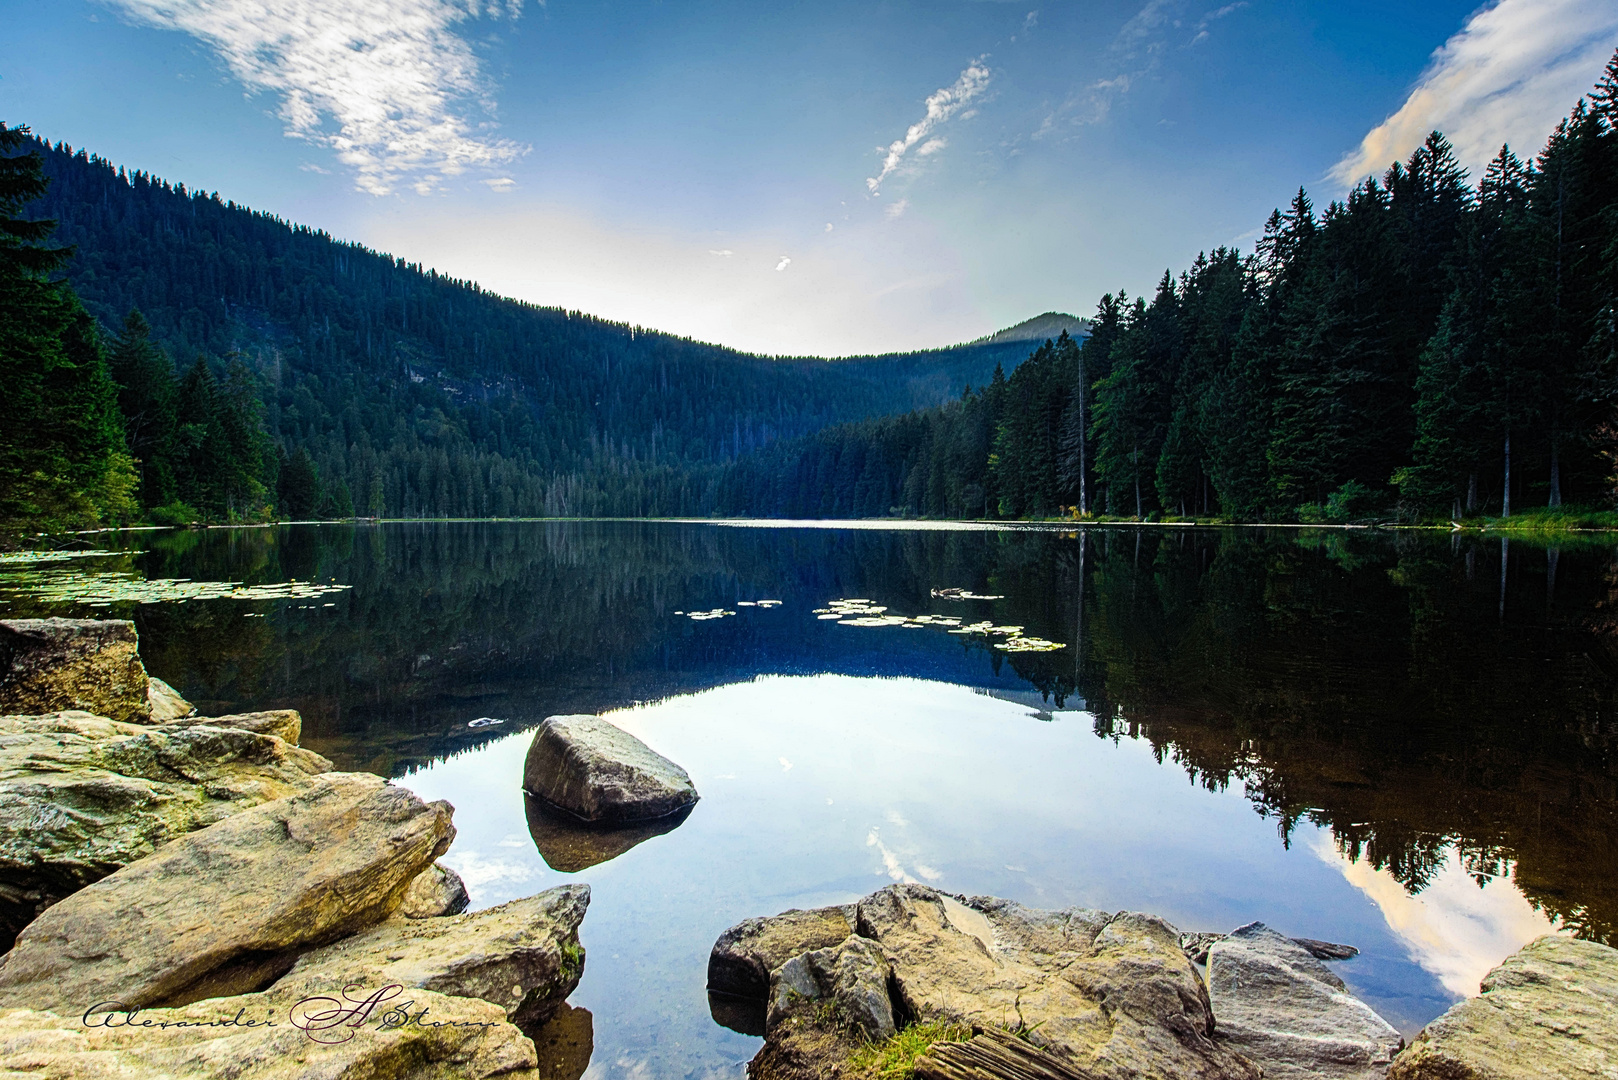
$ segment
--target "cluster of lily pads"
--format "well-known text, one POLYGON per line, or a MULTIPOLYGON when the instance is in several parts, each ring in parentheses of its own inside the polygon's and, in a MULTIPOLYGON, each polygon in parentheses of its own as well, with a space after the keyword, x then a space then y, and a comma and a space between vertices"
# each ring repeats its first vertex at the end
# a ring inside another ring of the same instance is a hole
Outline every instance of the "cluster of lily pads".
MULTIPOLYGON (((716 608, 705 611, 684 612, 675 610, 673 614, 687 617, 695 621, 704 621, 737 615, 737 611, 723 608, 716 608)), ((736 601, 736 607, 745 607, 772 608, 780 605, 783 601, 773 600, 743 601, 736 601)))
POLYGON ((819 620, 835 620, 840 625, 864 627, 900 627, 911 629, 938 627, 951 634, 1004 638, 992 643, 994 648, 1008 652, 1047 652, 1065 648, 1065 644, 1025 635, 1023 626, 997 625, 990 620, 967 624, 959 617, 924 614, 916 616, 889 614, 887 607, 863 598, 831 600, 825 608, 815 609, 814 613, 819 620))
POLYGON ((31 573, 0 573, 0 592, 23 593, 49 603, 74 603, 92 607, 106 607, 121 603, 146 604, 220 599, 247 600, 313 599, 351 589, 351 585, 292 580, 273 584, 249 585, 239 582, 200 581, 168 578, 144 579, 129 573, 86 573, 75 571, 42 571, 31 573))
POLYGON ((83 558, 142 554, 138 551, 82 550, 66 550, 64 551, 34 551, 0 552, 0 565, 59 562, 83 558))

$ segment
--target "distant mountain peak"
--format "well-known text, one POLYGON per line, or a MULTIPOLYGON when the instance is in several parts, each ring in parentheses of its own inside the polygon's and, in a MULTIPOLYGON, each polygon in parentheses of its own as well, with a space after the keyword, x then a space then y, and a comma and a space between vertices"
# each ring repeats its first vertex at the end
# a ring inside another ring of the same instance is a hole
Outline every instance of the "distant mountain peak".
POLYGON ((985 337, 978 339, 970 344, 989 344, 1006 342, 1055 340, 1065 330, 1074 338, 1088 337, 1090 330, 1090 321, 1069 314, 1054 312, 1046 312, 985 337))

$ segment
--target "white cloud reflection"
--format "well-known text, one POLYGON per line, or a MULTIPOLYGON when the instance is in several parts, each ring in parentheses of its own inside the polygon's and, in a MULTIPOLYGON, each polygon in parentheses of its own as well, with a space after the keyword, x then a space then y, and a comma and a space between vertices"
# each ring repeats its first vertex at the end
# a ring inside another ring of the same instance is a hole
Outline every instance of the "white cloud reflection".
POLYGON ((1454 994, 1468 997, 1478 995, 1481 979, 1504 959, 1530 941, 1558 929, 1546 915, 1533 907, 1505 874, 1479 887, 1452 849, 1444 867, 1421 893, 1412 896, 1389 871, 1376 869, 1364 861, 1353 861, 1338 851, 1327 831, 1321 830, 1313 843, 1316 856, 1338 868, 1346 880, 1376 903, 1389 927, 1408 949, 1416 963, 1439 979, 1443 986, 1454 994))

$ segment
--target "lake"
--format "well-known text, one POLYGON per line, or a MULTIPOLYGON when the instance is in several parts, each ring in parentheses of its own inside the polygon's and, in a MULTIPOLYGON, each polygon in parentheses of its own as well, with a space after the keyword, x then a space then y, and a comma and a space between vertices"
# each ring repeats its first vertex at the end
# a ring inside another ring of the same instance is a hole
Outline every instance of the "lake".
POLYGON ((1333 969, 1407 1036, 1469 992, 1488 969, 1529 939, 1551 930, 1618 942, 1618 555, 1611 538, 1540 543, 1418 531, 1102 527, 1075 529, 846 523, 548 521, 395 523, 103 534, 103 554, 0 568, 0 611, 135 619, 147 666, 210 714, 285 706, 303 712, 306 747, 456 806, 457 841, 447 856, 481 908, 572 880, 591 884, 585 977, 572 1000, 593 1027, 592 1077, 738 1076, 762 1040, 716 1023, 704 987, 707 952, 722 930, 746 917, 852 900, 892 881, 921 881, 952 892, 1160 914, 1184 930, 1225 930, 1258 919, 1288 934, 1355 944, 1362 955, 1333 969), (549 714, 603 713, 688 769, 703 799, 678 827, 603 844, 526 806, 519 780, 532 728, 549 714))

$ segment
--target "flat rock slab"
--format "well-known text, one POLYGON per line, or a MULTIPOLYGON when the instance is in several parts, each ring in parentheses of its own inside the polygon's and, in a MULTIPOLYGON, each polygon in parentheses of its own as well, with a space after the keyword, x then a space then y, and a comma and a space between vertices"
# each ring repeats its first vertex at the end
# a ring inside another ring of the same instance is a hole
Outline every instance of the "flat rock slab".
POLYGON ((1256 922, 1235 931, 1209 946, 1207 979, 1212 1009, 1220 1040, 1260 1065, 1267 1080, 1304 1080, 1311 1077, 1332 1080, 1381 1080, 1404 1041, 1396 1030, 1359 999, 1304 946, 1256 922))
POLYGON ((296 710, 270 710, 213 717, 190 715, 161 722, 158 726, 165 730, 180 730, 196 727, 211 727, 245 731, 277 737, 292 745, 297 745, 301 739, 301 716, 296 710))
POLYGON ((685 770, 652 750, 636 737, 597 716, 579 715, 549 717, 536 732, 525 762, 523 790, 583 820, 603 824, 635 822, 664 817, 688 809, 699 797, 685 770))
POLYGON ((546 1022, 578 984, 586 958, 577 936, 591 896, 588 885, 572 884, 468 914, 417 921, 397 917, 300 958, 283 981, 309 989, 337 994, 356 980, 375 987, 394 984, 462 997, 472 997, 500 1005, 511 1022, 527 1027, 546 1022))
POLYGON ((271 735, 205 725, 151 726, 123 723, 71 710, 42 716, 0 716, 0 949, 8 946, 18 931, 51 904, 153 852, 163 843, 249 808, 305 790, 332 767, 327 759, 271 735))
POLYGON ((0 964, 0 1006, 77 1012, 98 1001, 118 1001, 135 1008, 255 990, 286 970, 276 960, 372 926, 397 910, 410 883, 447 848, 453 836, 449 804, 426 802, 369 774, 329 773, 303 792, 250 809, 180 838, 52 906, 25 928, 0 964))
POLYGON ((1611 1080, 1618 1075, 1618 950, 1596 943, 1548 935, 1530 943, 1490 972, 1482 982, 1480 995, 1457 1004, 1427 1026, 1397 1058, 1388 1073, 1388 1080, 1611 1080))
POLYGON ((367 1008, 363 1003, 382 987, 357 987, 348 999, 304 1002, 310 995, 303 986, 288 985, 265 992, 201 1001, 184 1007, 144 1010, 131 1017, 113 1015, 114 1026, 85 1026, 81 1011, 65 1017, 48 1011, 0 1008, 0 1076, 44 1080, 294 1080, 542 1080, 552 1077, 538 1070, 534 1044, 509 1022, 500 1006, 416 989, 367 1008), (396 1008, 408 1001, 408 1020, 401 1020, 396 1008), (241 1026, 273 1018, 275 1026, 241 1026))
POLYGON ((83 710, 118 721, 146 722, 151 716, 149 680, 139 656, 134 623, 124 620, 44 619, 0 620, 0 714, 41 714, 65 710, 83 710))

